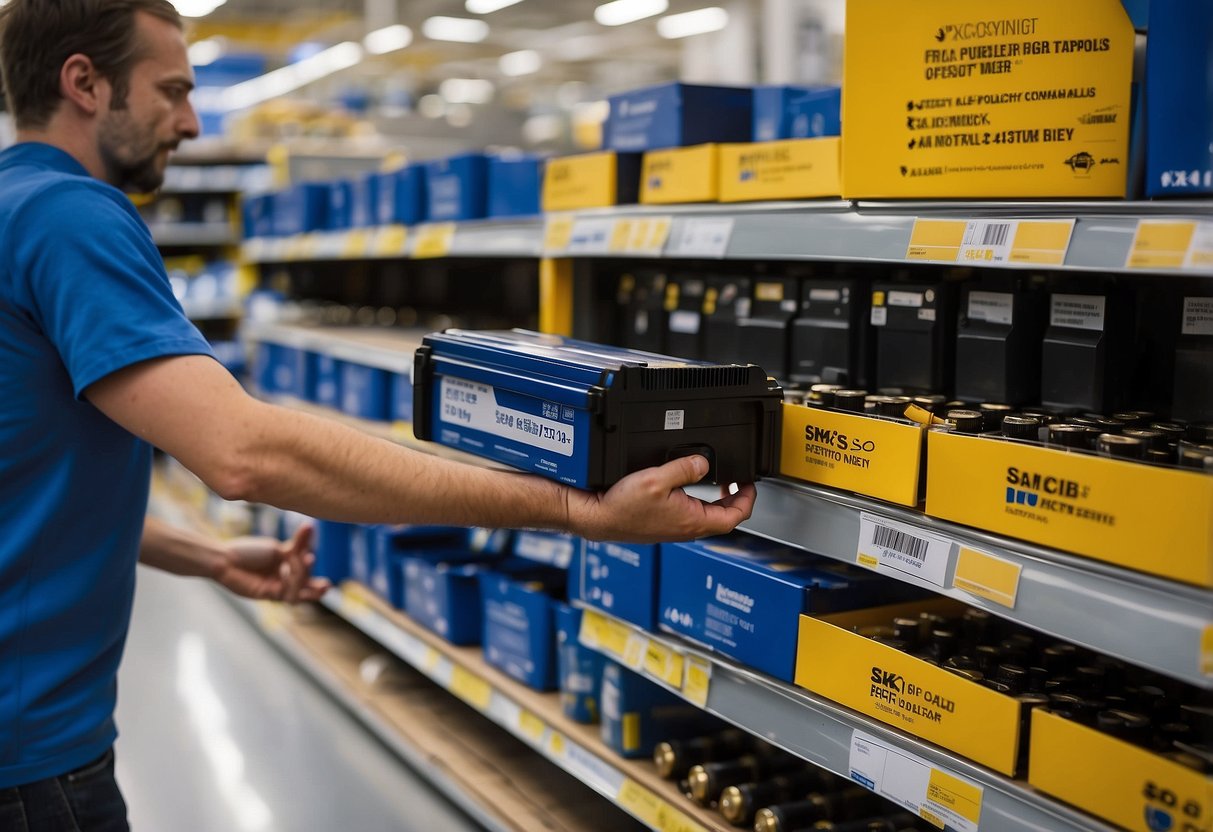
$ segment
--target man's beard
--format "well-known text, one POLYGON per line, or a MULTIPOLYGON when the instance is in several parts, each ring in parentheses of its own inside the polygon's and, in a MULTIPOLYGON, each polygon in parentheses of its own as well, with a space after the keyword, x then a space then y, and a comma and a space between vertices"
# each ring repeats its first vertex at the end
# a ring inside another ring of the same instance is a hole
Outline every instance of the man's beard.
POLYGON ((132 157, 132 149, 146 146, 129 120, 125 120, 101 131, 99 148, 107 182, 127 193, 150 193, 158 189, 164 182, 164 171, 158 167, 158 157, 162 151, 174 149, 175 143, 170 145, 154 144, 150 149, 135 151, 139 155, 132 157))

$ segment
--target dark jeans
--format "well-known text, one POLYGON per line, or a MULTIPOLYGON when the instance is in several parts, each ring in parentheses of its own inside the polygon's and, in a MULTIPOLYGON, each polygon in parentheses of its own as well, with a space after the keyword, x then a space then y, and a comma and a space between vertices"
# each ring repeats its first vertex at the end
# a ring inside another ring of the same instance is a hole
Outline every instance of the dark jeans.
POLYGON ((126 804, 118 788, 114 775, 114 754, 112 748, 95 761, 69 773, 17 787, 0 789, 0 829, 4 832, 129 832, 126 804))

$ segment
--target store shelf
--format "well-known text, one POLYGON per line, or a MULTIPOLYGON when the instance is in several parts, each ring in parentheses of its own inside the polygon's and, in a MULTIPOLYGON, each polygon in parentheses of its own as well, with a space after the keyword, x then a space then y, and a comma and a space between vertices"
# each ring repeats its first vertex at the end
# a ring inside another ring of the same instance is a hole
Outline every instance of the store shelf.
POLYGON ((981 789, 980 817, 976 826, 983 832, 1101 832, 1112 828, 1039 793, 1020 782, 1006 778, 944 750, 795 687, 758 674, 671 637, 656 636, 596 611, 586 610, 582 628, 582 644, 610 656, 723 719, 836 774, 863 783, 851 773, 850 754, 857 732, 895 749, 900 754, 930 768, 967 781, 981 789), (681 675, 668 671, 677 666, 684 681, 674 685, 669 681, 681 675))
POLYGON ((182 309, 189 319, 194 321, 232 319, 239 318, 243 312, 242 305, 238 299, 232 298, 220 298, 212 300, 203 300, 188 297, 181 300, 182 309))
MULTIPOLYGON (((1106 564, 927 517, 918 512, 822 487, 771 478, 758 484, 758 496, 752 517, 741 527, 746 531, 849 563, 857 562, 862 515, 894 523, 952 542, 943 588, 912 575, 897 575, 902 580, 960 600, 1026 626, 1211 690, 1213 677, 1201 672, 1213 625, 1213 592, 1115 567, 1106 564), (958 547, 963 544, 1021 568, 1013 609, 953 586, 958 547)), ((718 496, 712 489, 698 487, 694 493, 708 500, 718 496)))
POLYGON ((709 830, 721 832, 730 828, 722 819, 689 803, 673 784, 659 779, 650 763, 618 759, 598 740, 596 727, 573 723, 561 714, 558 694, 543 694, 530 690, 485 663, 479 648, 459 648, 448 644, 400 614, 358 584, 347 583, 325 595, 322 603, 354 626, 594 790, 652 828, 690 832, 709 830))
POLYGON ((156 223, 149 226, 154 242, 159 246, 183 247, 188 246, 210 247, 233 246, 239 243, 238 235, 232 225, 226 221, 215 223, 156 223))
POLYGON ((376 327, 314 327, 287 324, 247 323, 242 337, 253 342, 269 342, 308 351, 322 352, 335 358, 411 376, 415 350, 427 331, 376 327))

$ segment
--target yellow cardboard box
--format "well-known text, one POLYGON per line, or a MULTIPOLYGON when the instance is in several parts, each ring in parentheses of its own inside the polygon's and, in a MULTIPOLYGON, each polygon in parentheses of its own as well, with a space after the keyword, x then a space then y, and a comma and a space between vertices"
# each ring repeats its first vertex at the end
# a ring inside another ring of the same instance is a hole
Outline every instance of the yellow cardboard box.
POLYGON ((1124 197, 1129 164, 1130 90, 1135 34, 1120 0, 1018 0, 1014 3, 974 3, 969 0, 921 0, 908 15, 902 0, 847 0, 848 22, 845 44, 842 114, 843 154, 843 195, 848 198, 955 197, 1124 197))
POLYGON ((920 470, 923 457, 925 428, 917 425, 793 404, 783 403, 780 474, 850 491, 909 506, 917 506, 920 494, 920 470))
POLYGON ((1204 586, 1213 586, 1213 477, 1197 472, 1111 459, 1036 445, 932 430, 928 434, 926 514, 1158 575, 1204 586))
POLYGON ((639 183, 639 155, 604 151, 551 159, 547 161, 542 192, 542 208, 544 212, 578 210, 587 208, 608 207, 635 201, 639 183))
POLYGON ((641 180, 640 201, 647 204, 662 204, 708 202, 717 202, 719 183, 719 144, 703 144, 694 146, 673 148, 644 152, 641 180))
POLYGON ((1101 732, 1037 708, 1032 715, 1028 781, 1032 786, 1133 832, 1154 832, 1167 829, 1177 832, 1210 832, 1213 828, 1213 779, 1193 769, 1101 732))
POLYGON ((916 615, 924 610, 958 617, 965 606, 949 599, 934 601, 881 607, 815 618, 807 616, 800 617, 795 683, 834 701, 944 747, 1005 774, 1015 775, 1020 741, 1020 704, 1017 700, 851 631, 855 627, 887 624, 900 615, 916 615))
POLYGON ((719 201, 728 202, 836 197, 841 193, 841 139, 836 137, 720 145, 720 170, 719 201))

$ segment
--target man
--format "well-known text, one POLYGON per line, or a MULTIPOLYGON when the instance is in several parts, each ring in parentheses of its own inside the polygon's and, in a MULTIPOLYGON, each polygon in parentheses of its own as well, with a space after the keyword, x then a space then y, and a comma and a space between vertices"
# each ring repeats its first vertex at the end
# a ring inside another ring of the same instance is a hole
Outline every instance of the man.
POLYGON ((167 0, 13 0, 0 11, 0 68, 19 143, 0 154, 0 829, 126 829, 125 807, 113 779, 115 677, 129 620, 136 560, 183 575, 207 576, 244 595, 293 601, 319 598, 326 584, 310 577, 307 533, 284 545, 252 540, 225 547, 144 519, 152 445, 174 455, 219 494, 348 522, 431 523, 566 529, 592 538, 643 541, 686 539, 728 531, 750 514, 755 492, 750 484, 710 505, 688 497, 681 489, 706 474, 707 460, 694 456, 634 474, 601 495, 579 491, 536 477, 466 466, 419 454, 331 422, 255 401, 216 363, 206 342, 181 314, 148 231, 122 192, 159 187, 171 151, 199 130, 188 96, 194 83, 179 18, 167 0))

